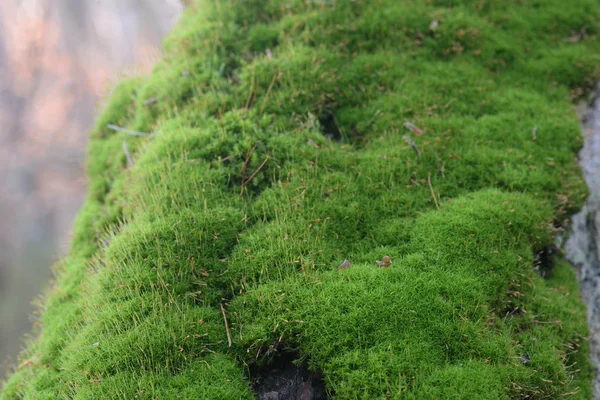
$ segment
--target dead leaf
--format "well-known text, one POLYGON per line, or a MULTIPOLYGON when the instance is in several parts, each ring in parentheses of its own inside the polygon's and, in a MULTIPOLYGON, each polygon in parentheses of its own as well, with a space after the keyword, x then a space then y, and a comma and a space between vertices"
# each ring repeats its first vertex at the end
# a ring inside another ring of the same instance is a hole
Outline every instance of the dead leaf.
POLYGON ((412 132, 419 136, 423 134, 423 130, 419 128, 413 124, 409 122, 405 122, 403 125, 412 132))
POLYGON ((338 271, 345 268, 350 268, 351 266, 351 264, 346 258, 343 263, 338 267, 338 271))
POLYGON ((433 19, 429 26, 429 30, 431 31, 435 31, 439 25, 439 21, 437 19, 433 19))
POLYGON ((389 256, 384 256, 382 260, 377 260, 376 262, 379 267, 387 267, 392 264, 392 262, 389 256))

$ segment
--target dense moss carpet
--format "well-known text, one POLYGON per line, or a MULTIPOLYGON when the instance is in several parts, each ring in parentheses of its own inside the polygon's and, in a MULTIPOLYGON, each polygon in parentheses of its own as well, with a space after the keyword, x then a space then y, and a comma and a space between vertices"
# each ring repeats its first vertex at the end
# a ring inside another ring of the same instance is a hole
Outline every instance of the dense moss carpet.
POLYGON ((320 376, 330 396, 339 399, 497 399, 516 398, 539 399, 589 398, 592 369, 588 360, 587 327, 574 273, 560 256, 550 257, 544 251, 587 195, 575 157, 583 141, 573 104, 593 87, 600 74, 600 0, 411 0, 196 0, 165 44, 165 56, 150 76, 126 79, 114 90, 91 135, 88 160, 89 196, 75 224, 71 254, 56 267, 56 281, 41 301, 38 331, 4 385, 2 399, 252 399, 255 375, 284 354, 320 376), (136 136, 109 129, 110 124, 148 134, 136 136), (375 263, 386 255, 393 262, 385 269, 375 263), (337 270, 346 258, 352 267, 337 270))

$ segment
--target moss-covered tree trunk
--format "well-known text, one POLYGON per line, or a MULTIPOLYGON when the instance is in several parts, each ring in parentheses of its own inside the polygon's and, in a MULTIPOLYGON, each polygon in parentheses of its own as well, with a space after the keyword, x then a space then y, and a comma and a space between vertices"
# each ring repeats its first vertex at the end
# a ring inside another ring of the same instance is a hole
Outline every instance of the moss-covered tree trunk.
POLYGON ((75 225, 71 254, 57 268, 56 282, 43 300, 39 335, 29 345, 1 393, 4 399, 133 398, 252 399, 255 371, 284 353, 320 375, 330 396, 341 399, 428 398, 589 398, 591 377, 585 317, 573 271, 560 257, 545 257, 542 267, 535 260, 587 194, 575 158, 582 141, 572 102, 592 87, 599 74, 599 0, 460 1, 456 0, 196 0, 166 44, 166 56, 149 77, 126 80, 115 89, 92 134, 89 149, 89 197, 75 225), (108 124, 150 134, 137 137, 106 128, 108 124), (386 269, 375 264, 385 255, 393 261, 386 269), (337 270, 346 258, 352 267, 337 270))

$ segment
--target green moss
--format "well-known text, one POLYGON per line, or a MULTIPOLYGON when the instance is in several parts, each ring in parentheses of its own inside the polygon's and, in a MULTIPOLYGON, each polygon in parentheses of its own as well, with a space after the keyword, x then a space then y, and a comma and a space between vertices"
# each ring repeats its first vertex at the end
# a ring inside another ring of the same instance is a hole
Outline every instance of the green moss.
POLYGON ((75 224, 71 254, 56 267, 57 280, 44 298, 38 334, 23 353, 21 362, 5 383, 1 398, 186 398, 227 399, 252 398, 248 369, 271 362, 275 353, 290 352, 323 376, 328 391, 337 398, 589 398, 592 368, 588 360, 587 329, 574 271, 559 257, 545 279, 533 271, 534 254, 552 243, 552 230, 581 205, 587 193, 574 156, 582 143, 572 100, 583 95, 599 77, 597 27, 600 2, 582 0, 567 9, 560 0, 538 2, 414 1, 409 3, 356 1, 196 0, 165 44, 166 56, 149 76, 125 81, 116 88, 92 132, 88 155, 89 196, 75 224), (153 133, 137 138, 107 129, 107 123, 153 133), (374 262, 387 254, 394 262, 388 269, 378 268, 374 262), (220 306, 225 306, 232 342, 229 346, 220 306), (129 167, 121 144, 125 141, 136 165, 129 167), (344 258, 351 260, 352 268, 336 271, 344 258), (412 122, 423 131, 410 132, 403 123, 412 122), (404 136, 415 142, 419 156, 404 136))

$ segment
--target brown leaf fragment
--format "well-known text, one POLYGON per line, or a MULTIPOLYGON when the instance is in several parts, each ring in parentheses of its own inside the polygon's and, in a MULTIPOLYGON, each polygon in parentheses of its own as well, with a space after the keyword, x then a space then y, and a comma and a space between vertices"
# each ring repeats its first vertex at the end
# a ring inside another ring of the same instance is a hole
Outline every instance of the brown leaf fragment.
POLYGON ((144 105, 147 106, 154 104, 158 102, 158 99, 156 97, 152 97, 144 101, 144 105))
POLYGON ((382 260, 377 260, 376 262, 379 267, 383 267, 385 268, 392 264, 392 262, 389 256, 384 256, 382 260))
POLYGON ((431 31, 435 31, 439 25, 439 21, 437 19, 433 19, 430 24, 429 26, 429 30, 431 31))
POLYGON ((409 137, 405 135, 404 134, 403 138, 413 149, 418 156, 421 156, 421 153, 415 142, 409 137))
POLYGON ((412 132, 419 136, 423 134, 423 130, 419 128, 413 124, 409 122, 405 122, 403 125, 412 132))
POLYGON ((338 271, 345 268, 350 268, 351 266, 351 264, 346 258, 343 263, 338 267, 338 271))
POLYGON ((36 365, 37 361, 38 360, 34 357, 32 357, 20 363, 18 367, 19 369, 36 365))

